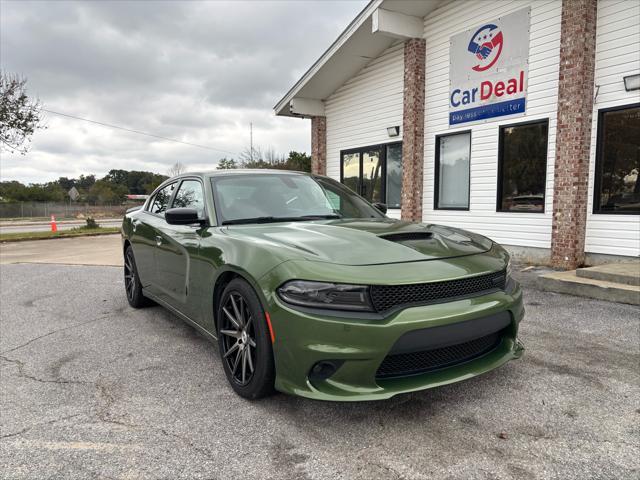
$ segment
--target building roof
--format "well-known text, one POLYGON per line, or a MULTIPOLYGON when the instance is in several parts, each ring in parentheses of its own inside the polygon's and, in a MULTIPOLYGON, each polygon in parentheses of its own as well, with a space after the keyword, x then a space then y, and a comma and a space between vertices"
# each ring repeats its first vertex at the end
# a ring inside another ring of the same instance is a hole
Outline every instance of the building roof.
POLYGON ((321 56, 302 76, 274 107, 276 115, 289 116, 309 116, 322 113, 309 113, 292 111, 291 104, 293 100, 301 100, 300 104, 305 104, 309 112, 315 107, 322 109, 320 102, 327 98, 348 80, 354 76, 368 63, 394 44, 412 36, 411 31, 422 38, 422 27, 418 33, 414 27, 418 24, 422 25, 422 18, 449 0, 371 0, 367 6, 363 9, 321 56), (390 18, 389 22, 385 21, 383 26, 381 13, 386 15, 384 19, 390 18), (402 22, 412 28, 403 29, 402 22))

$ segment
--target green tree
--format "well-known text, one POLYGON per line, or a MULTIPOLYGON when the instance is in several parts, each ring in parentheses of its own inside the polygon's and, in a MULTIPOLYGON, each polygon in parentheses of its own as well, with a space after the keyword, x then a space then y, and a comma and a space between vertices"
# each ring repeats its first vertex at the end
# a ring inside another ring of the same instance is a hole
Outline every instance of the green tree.
POLYGON ((259 146, 252 149, 247 148, 240 155, 240 164, 242 168, 267 169, 291 170, 309 172, 311 171, 311 157, 303 152, 290 151, 287 158, 277 152, 272 148, 263 149, 259 146))
POLYGON ((107 174, 102 180, 103 180, 114 185, 127 185, 130 172, 120 169, 111 169, 107 174))
POLYGON ((286 161, 286 168, 290 170, 294 170, 306 172, 311 172, 311 157, 304 152, 290 151, 288 157, 286 161))
POLYGON ((92 203, 121 203, 128 192, 126 186, 113 183, 107 180, 103 179, 95 182, 93 186, 89 190, 87 196, 87 200, 92 203))
POLYGON ((220 159, 217 165, 217 169, 233 169, 237 168, 236 162, 233 158, 229 159, 225 158, 220 159))
POLYGON ((11 152, 18 152, 24 155, 28 151, 31 137, 36 130, 43 128, 40 101, 29 97, 26 92, 26 79, 15 75, 9 75, 0 71, 0 147, 11 152))
POLYGON ((80 189, 81 190, 87 190, 94 184, 96 180, 95 175, 91 174, 86 176, 84 175, 80 175, 80 176, 76 181, 74 178, 76 188, 80 189))
POLYGON ((81 196, 80 201, 88 201, 94 203, 118 203, 123 201, 126 194, 149 194, 162 182, 168 177, 152 172, 117 170, 112 170, 100 180, 96 180, 95 175, 81 175, 77 178, 61 177, 56 181, 39 184, 33 184, 25 185, 17 181, 6 181, 0 182, 0 202, 35 201, 61 202, 68 199, 67 192, 73 187, 77 188, 81 196))
POLYGON ((63 190, 68 191, 73 187, 76 186, 76 180, 72 178, 73 179, 71 179, 67 177, 59 177, 58 181, 57 182, 63 190))

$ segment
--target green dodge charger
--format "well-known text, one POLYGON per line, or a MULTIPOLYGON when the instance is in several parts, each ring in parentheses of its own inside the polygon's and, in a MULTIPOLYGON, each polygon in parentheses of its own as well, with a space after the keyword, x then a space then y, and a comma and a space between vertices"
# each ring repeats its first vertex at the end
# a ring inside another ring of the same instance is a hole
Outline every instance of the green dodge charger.
POLYGON ((511 278, 508 252, 486 237, 456 228, 394 220, 385 216, 386 206, 370 203, 331 178, 302 173, 268 170, 226 170, 207 173, 193 173, 171 178, 158 187, 142 207, 129 210, 123 222, 124 283, 129 304, 136 308, 155 303, 162 305, 218 343, 222 364, 230 385, 241 396, 254 399, 279 391, 316 399, 345 401, 381 399, 471 378, 521 356, 523 348, 516 335, 524 313, 521 287, 511 278))

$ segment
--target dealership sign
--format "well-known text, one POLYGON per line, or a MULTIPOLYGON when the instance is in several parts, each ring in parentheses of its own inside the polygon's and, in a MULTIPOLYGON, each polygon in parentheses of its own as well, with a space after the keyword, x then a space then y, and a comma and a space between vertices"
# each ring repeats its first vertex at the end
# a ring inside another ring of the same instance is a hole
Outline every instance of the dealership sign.
POLYGON ((527 8, 485 23, 451 37, 450 48, 449 124, 452 125, 484 120, 507 115, 520 115, 525 114, 528 72, 530 10, 527 8))

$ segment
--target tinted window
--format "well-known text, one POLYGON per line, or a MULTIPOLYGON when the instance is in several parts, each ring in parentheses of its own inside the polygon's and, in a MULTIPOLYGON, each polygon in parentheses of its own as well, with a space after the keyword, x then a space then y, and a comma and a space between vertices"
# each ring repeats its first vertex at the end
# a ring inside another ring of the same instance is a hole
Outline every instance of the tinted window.
POLYGON ((402 144, 395 144, 386 146, 386 203, 389 208, 400 208, 401 206, 402 169, 402 144))
POLYGON ((343 184, 369 201, 386 203, 390 208, 400 208, 402 177, 402 143, 364 147, 341 153, 341 180, 343 184))
POLYGON ((215 176, 211 178, 216 204, 216 211, 221 222, 259 217, 293 217, 337 215, 347 218, 382 218, 380 213, 360 197, 337 182, 326 179, 317 179, 304 175, 278 174, 240 174, 234 175, 215 176))
POLYGON ((355 192, 360 192, 360 153, 350 153, 342 155, 342 170, 343 176, 342 183, 355 192))
POLYGON ((370 202, 383 202, 382 189, 382 159, 381 148, 366 151, 362 153, 362 163, 363 167, 361 187, 361 195, 370 202))
POLYGON ((469 132, 438 137, 436 143, 436 209, 469 209, 469 180, 471 137, 469 132))
POLYGON ((186 180, 181 183, 173 202, 172 207, 177 208, 192 208, 198 211, 199 218, 204 218, 204 201, 202 184, 196 180, 186 180))
POLYGON ((150 212, 164 216, 164 213, 168 207, 168 204, 171 198, 173 192, 176 186, 176 183, 171 183, 173 184, 168 185, 157 192, 153 199, 149 209, 150 212))
POLYGON ((599 116, 599 133, 596 163, 596 183, 594 203, 594 213, 629 213, 640 214, 640 105, 635 107, 611 111, 601 112, 599 116))
POLYGON ((497 211, 528 212, 544 212, 547 155, 548 121, 501 127, 499 143, 499 159, 498 198, 497 211))

